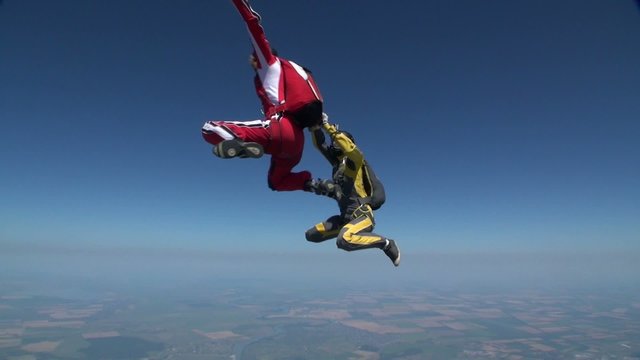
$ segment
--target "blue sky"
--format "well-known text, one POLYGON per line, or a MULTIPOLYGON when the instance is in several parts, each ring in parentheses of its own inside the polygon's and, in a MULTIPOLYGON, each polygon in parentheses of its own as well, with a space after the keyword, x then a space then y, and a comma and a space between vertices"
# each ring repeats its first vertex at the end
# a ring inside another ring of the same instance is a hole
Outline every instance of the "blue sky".
MULTIPOLYGON (((313 69, 332 121, 352 132, 387 189, 388 202, 376 215, 378 233, 397 239, 404 252, 617 251, 640 250, 640 15, 634 1, 470 1, 251 1, 262 17, 267 36, 281 55, 313 69)), ((0 10, 0 244, 28 243, 35 246, 218 249, 228 251, 337 252, 333 244, 312 245, 304 240, 305 229, 337 212, 333 201, 303 192, 275 193, 266 187, 267 160, 222 160, 212 156, 199 131, 205 120, 249 120, 261 117, 247 58, 251 48, 245 26, 229 1, 82 1, 6 0, 0 10)), ((310 169, 316 177, 327 177, 331 170, 308 141, 300 169, 310 169)))

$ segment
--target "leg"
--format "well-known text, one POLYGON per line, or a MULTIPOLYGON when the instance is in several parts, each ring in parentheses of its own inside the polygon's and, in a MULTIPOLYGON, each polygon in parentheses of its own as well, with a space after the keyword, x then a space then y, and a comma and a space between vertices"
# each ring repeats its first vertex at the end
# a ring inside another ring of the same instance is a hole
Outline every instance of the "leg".
POLYGON ((348 251, 352 251, 373 248, 377 248, 382 249, 386 244, 386 238, 371 232, 374 227, 373 221, 367 216, 361 216, 352 220, 343 227, 339 233, 337 240, 337 244, 338 248, 348 251))
POLYGON ((277 191, 286 191, 303 190, 305 182, 311 179, 311 175, 308 171, 296 172, 292 172, 293 168, 300 162, 302 156, 304 145, 304 134, 301 128, 292 123, 290 119, 282 115, 280 118, 272 120, 269 128, 271 132, 272 138, 271 145, 266 149, 268 153, 272 154, 271 164, 268 175, 268 184, 271 189, 277 191))
POLYGON ((264 148, 270 144, 270 137, 268 128, 269 122, 260 120, 254 120, 245 122, 235 121, 213 121, 207 122, 203 125, 202 134, 205 140, 214 145, 213 151, 215 155, 222 158, 241 157, 251 157, 256 158, 261 157, 264 152, 264 148))
POLYGON ((337 239, 337 246, 346 251, 351 251, 372 248, 379 248, 388 256, 395 266, 398 266, 400 262, 400 252, 394 240, 386 238, 371 232, 375 225, 371 208, 367 204, 363 207, 359 208, 354 212, 355 218, 345 225, 340 232, 337 239))
POLYGON ((312 178, 311 173, 307 171, 297 172, 292 172, 293 167, 299 162, 297 161, 291 161, 287 159, 278 158, 272 155, 271 163, 268 174, 268 184, 269 188, 275 191, 289 191, 304 190, 305 183, 312 178))
POLYGON ((248 142, 256 142, 266 148, 269 144, 270 136, 268 128, 270 122, 265 120, 252 120, 250 121, 209 121, 204 124, 202 128, 202 134, 204 139, 211 144, 216 145, 220 142, 225 140, 238 139, 248 142))
POLYGON ((305 235, 307 240, 308 241, 318 243, 333 238, 337 236, 343 223, 339 215, 334 215, 323 222, 318 224, 306 231, 305 235))

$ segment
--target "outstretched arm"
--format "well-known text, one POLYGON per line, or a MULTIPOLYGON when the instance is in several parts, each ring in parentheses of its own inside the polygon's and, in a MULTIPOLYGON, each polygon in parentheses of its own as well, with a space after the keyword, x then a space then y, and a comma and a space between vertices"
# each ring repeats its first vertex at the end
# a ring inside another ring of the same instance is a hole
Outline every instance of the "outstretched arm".
POLYGON ((337 159, 330 153, 329 148, 325 141, 325 135, 322 128, 318 125, 316 126, 308 128, 312 135, 312 140, 314 145, 320 152, 329 162, 332 166, 337 163, 337 159))
POLYGON ((278 60, 272 52, 264 31, 260 23, 261 18, 259 14, 251 8, 248 0, 232 0, 246 24, 252 41, 259 68, 264 69, 278 60))
POLYGON ((335 144, 340 147, 340 148, 348 160, 345 170, 345 175, 355 180, 358 171, 364 162, 364 156, 362 153, 352 140, 346 135, 338 130, 335 125, 328 122, 323 122, 323 126, 325 130, 331 137, 335 144))

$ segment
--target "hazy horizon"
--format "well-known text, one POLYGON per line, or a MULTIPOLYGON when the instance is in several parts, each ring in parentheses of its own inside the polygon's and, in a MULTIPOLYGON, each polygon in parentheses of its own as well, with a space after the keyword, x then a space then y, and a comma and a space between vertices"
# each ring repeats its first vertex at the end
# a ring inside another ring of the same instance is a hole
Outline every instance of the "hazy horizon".
POLYGON ((378 249, 349 253, 338 250, 334 244, 312 247, 305 251, 287 251, 276 249, 270 251, 163 248, 72 246, 57 247, 32 244, 9 244, 5 242, 0 257, 0 280, 8 279, 17 274, 58 278, 68 286, 73 286, 73 279, 87 278, 117 284, 119 279, 131 283, 157 282, 162 279, 170 279, 178 284, 187 282, 279 281, 297 283, 311 282, 323 287, 330 287, 334 284, 382 287, 438 287, 455 286, 519 288, 554 287, 612 287, 621 286, 640 287, 640 252, 626 251, 595 252, 582 250, 570 252, 481 252, 474 251, 429 253, 425 251, 403 253, 403 264, 396 269, 378 249), (373 274, 362 278, 363 273, 373 274))

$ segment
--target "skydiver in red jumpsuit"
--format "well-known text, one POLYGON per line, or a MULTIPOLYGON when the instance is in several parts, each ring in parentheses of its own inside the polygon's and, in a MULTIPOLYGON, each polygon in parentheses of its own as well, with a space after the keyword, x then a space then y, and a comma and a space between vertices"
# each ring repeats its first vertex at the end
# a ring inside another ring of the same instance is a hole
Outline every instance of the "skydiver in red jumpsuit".
POLYGON ((254 49, 250 62, 256 73, 254 81, 257 94, 262 104, 265 119, 248 121, 207 121, 202 128, 202 134, 205 140, 214 145, 213 152, 216 156, 223 158, 239 157, 244 158, 259 158, 265 153, 272 155, 268 176, 268 185, 272 190, 281 191, 303 190, 314 191, 311 172, 306 171, 292 172, 293 168, 301 161, 304 144, 304 128, 322 123, 322 97, 310 72, 305 68, 291 61, 277 56, 266 39, 264 30, 260 24, 261 16, 252 9, 247 0, 232 0, 247 26, 254 49))

